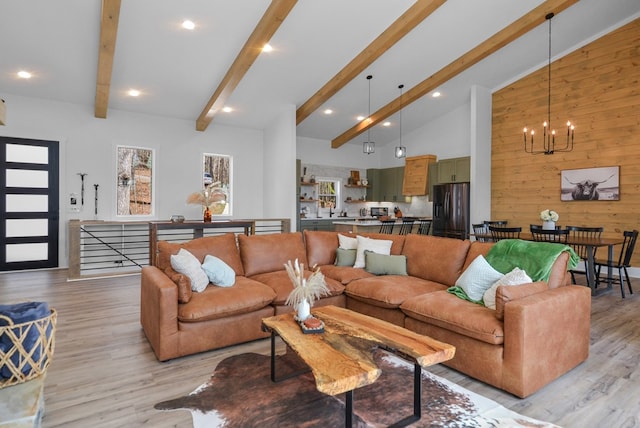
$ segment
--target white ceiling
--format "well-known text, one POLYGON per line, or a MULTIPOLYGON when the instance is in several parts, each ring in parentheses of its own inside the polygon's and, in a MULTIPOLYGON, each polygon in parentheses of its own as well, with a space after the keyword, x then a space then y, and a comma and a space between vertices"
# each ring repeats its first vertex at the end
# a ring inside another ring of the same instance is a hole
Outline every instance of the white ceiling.
MULTIPOLYGON (((266 0, 237 1, 221 0, 122 0, 108 108, 185 119, 195 121, 270 3, 266 0), (180 25, 185 18, 197 23, 194 31, 183 30, 180 25), (143 95, 135 99, 125 95, 129 88, 141 89, 143 95)), ((227 101, 235 112, 218 114, 210 126, 217 124, 263 129, 280 112, 292 104, 298 108, 413 4, 412 0, 300 0, 271 39, 274 51, 260 55, 227 101)), ((368 114, 368 83, 365 76, 371 73, 371 112, 375 111, 400 95, 398 84, 405 84, 405 92, 543 2, 539 0, 449 0, 298 126, 297 136, 331 140, 356 124, 356 116, 368 114), (323 108, 332 108, 335 113, 329 116, 322 113, 323 108)), ((94 111, 100 25, 101 2, 97 0, 1 0, 0 5, 0 97, 9 94, 63 101, 86 106, 94 111), (34 76, 31 80, 16 79, 16 72, 22 69, 32 72, 34 76)), ((547 27, 545 23, 440 87, 443 97, 436 99, 426 96, 403 110, 403 134, 467 102, 472 84, 496 89, 547 63, 547 27)), ((554 58, 585 44, 640 15, 640 0, 581 0, 552 19, 552 45, 554 58)), ((397 114, 390 118, 392 127, 377 126, 370 131, 378 145, 398 139, 397 114)))

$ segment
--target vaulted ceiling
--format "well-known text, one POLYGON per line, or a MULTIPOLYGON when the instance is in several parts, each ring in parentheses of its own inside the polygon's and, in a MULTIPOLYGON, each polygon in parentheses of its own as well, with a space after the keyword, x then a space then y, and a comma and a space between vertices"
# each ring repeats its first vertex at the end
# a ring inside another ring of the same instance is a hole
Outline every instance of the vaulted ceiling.
POLYGON ((403 134, 417 128, 426 122, 466 103, 473 84, 495 89, 547 63, 548 29, 544 16, 552 11, 552 56, 561 56, 640 15, 639 0, 478 0, 253 0, 249 1, 203 0, 174 1, 160 0, 3 0, 0 4, 0 93, 57 100, 87 106, 96 117, 109 120, 110 111, 121 110, 190 120, 200 132, 215 124, 263 129, 277 115, 294 104, 297 112, 297 135, 331 141, 332 147, 363 140, 357 137, 370 126, 377 143, 386 144, 398 137, 398 111, 403 107, 403 134), (367 116, 369 82, 371 86, 371 122, 358 122, 357 115, 367 116), (34 77, 25 81, 15 77, 18 70, 28 70, 34 77), (185 30, 180 25, 185 18, 195 22, 194 30, 185 30), (126 94, 133 87, 142 93, 136 98, 126 94), (273 52, 261 52, 265 41, 272 45, 273 52), (443 95, 437 99, 430 96, 436 90, 443 95), (234 109, 230 113, 222 112, 223 105, 234 109), (405 85, 401 99, 399 85, 405 85))

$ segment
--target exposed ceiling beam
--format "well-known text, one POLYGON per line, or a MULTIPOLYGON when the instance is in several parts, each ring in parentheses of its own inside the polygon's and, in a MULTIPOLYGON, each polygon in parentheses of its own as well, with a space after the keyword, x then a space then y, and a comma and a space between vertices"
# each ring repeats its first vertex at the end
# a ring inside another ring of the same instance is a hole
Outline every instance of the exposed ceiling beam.
POLYGON ((338 148, 395 113, 404 107, 412 103, 490 55, 546 21, 545 16, 550 12, 557 14, 579 1, 580 0, 548 0, 477 46, 404 93, 401 100, 399 96, 372 114, 369 119, 362 121, 332 140, 331 147, 338 148))
POLYGON ((102 0, 101 19, 100 40, 96 89, 94 113, 96 118, 106 118, 107 114, 111 81, 117 34, 118 24, 121 5, 121 0, 102 0))
POLYGON ((351 61, 320 89, 296 110, 296 123, 299 124, 303 121, 329 99, 355 78, 371 64, 425 19, 447 0, 417 0, 413 5, 351 61))
POLYGON ((227 100, 248 70, 260 54, 264 45, 269 41, 295 5, 298 0, 273 0, 255 28, 224 77, 197 119, 196 124, 196 130, 201 131, 205 130, 218 112, 223 108, 227 100))

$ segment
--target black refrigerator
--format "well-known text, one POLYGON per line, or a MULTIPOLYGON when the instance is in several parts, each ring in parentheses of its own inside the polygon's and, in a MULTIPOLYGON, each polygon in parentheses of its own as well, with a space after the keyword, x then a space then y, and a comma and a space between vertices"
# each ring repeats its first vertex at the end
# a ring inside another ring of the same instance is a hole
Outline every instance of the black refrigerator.
POLYGON ((470 183, 450 183, 444 184, 434 185, 432 198, 433 206, 433 235, 463 239, 468 239, 470 231, 469 210, 470 197, 469 196, 470 183))

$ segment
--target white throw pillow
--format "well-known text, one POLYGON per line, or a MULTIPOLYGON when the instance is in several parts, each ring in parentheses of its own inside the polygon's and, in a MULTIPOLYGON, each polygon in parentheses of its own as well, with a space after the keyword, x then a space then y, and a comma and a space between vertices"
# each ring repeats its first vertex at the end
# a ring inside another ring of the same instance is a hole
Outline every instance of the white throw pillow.
POLYGON ((504 285, 514 286, 531 283, 532 279, 528 276, 524 270, 516 267, 510 272, 506 274, 492 285, 484 294, 483 299, 485 306, 494 310, 496 309, 496 291, 499 286, 504 285))
POLYGON ((195 256, 185 249, 181 248, 177 255, 171 255, 170 260, 172 268, 176 271, 188 277, 191 282, 191 290, 198 292, 202 292, 207 286, 209 282, 207 275, 202 268, 200 262, 195 256))
POLYGON ((357 245, 356 260, 353 266, 355 268, 365 268, 365 251, 371 251, 378 254, 389 255, 393 241, 389 240, 385 240, 373 239, 357 235, 356 240, 357 238, 357 245))
POLYGON ((455 285, 463 289, 469 298, 475 301, 481 301, 485 292, 490 286, 503 277, 503 274, 494 269, 481 254, 473 261, 456 281, 455 285))
POLYGON ((348 250, 353 250, 357 249, 358 242, 356 237, 348 237, 341 234, 338 234, 339 242, 339 248, 340 248, 348 250))

